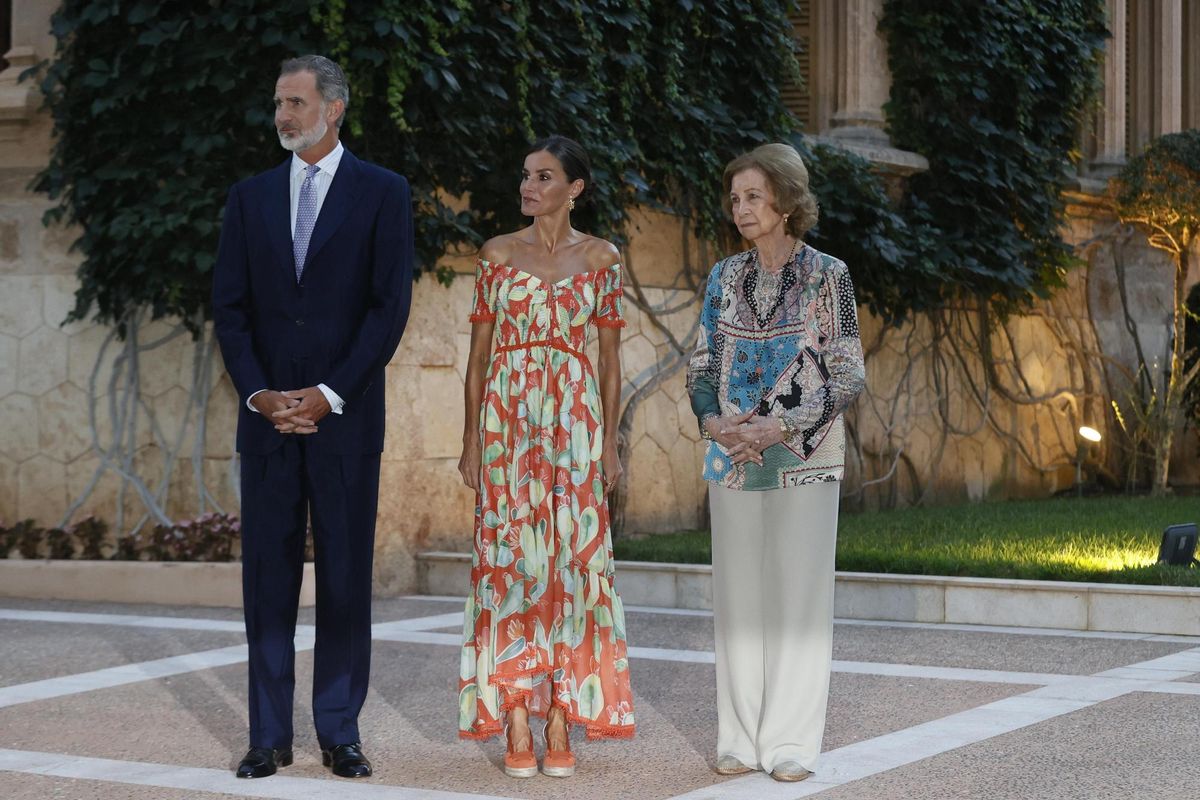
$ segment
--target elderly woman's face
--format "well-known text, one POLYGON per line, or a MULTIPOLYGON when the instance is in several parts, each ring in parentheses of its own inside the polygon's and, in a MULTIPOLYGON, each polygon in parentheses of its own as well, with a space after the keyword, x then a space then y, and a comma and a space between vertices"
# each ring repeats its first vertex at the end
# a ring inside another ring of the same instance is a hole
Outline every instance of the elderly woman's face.
POLYGON ((784 218, 775 210, 774 203, 775 199, 769 183, 764 173, 754 167, 737 173, 732 178, 730 191, 731 211, 732 218, 739 231, 746 240, 755 241, 764 236, 783 231, 784 218))

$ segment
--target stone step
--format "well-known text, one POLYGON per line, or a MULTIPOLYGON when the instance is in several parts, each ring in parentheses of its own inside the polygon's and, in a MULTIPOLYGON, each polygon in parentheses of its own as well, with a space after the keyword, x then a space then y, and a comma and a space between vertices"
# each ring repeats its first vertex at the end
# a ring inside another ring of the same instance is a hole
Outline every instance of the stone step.
MULTIPOLYGON (((836 572, 834 616, 845 619, 941 623, 1200 636, 1200 588, 872 573, 836 572)), ((616 561, 616 587, 626 605, 694 609, 712 609, 711 565, 616 561)), ((469 553, 427 552, 417 555, 419 592, 432 595, 465 595, 469 584, 471 557, 469 553)))

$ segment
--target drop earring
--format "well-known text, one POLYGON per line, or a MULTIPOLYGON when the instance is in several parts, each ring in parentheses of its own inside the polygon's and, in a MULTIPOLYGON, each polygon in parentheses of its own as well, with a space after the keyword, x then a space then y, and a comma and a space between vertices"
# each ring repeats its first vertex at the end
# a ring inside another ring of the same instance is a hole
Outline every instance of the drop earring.
POLYGON ((575 209, 575 199, 571 196, 568 201, 568 209, 572 211, 575 209))

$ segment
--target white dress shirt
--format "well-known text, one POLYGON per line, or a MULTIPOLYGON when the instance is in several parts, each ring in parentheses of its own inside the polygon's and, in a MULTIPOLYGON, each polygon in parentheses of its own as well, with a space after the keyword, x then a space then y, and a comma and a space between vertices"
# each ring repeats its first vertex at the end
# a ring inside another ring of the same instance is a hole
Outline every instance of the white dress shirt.
MULTIPOLYGON (((314 176, 313 181, 316 192, 317 211, 318 217, 344 152, 344 147, 339 141, 331 152, 315 164, 320 169, 314 176)), ((304 179, 305 171, 309 164, 293 152, 290 177, 290 219, 291 231, 294 237, 300 192, 304 179)))
MULTIPOLYGON (((313 178, 316 197, 318 220, 321 208, 326 197, 344 152, 344 147, 339 141, 331 152, 317 162, 318 171, 313 178)), ((308 165, 298 154, 293 153, 290 176, 290 220, 291 232, 294 238, 300 192, 308 165)), ((319 383, 317 387, 328 401, 332 413, 342 414, 345 401, 324 383, 319 383)), ((266 389, 261 389, 249 395, 247 406, 253 411, 258 411, 251 403, 252 398, 266 389)))

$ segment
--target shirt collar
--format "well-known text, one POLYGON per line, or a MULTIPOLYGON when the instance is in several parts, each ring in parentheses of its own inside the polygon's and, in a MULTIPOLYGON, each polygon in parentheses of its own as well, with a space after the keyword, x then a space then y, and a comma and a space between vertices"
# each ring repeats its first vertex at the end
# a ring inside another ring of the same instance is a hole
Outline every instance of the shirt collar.
MULTIPOLYGON (((344 147, 339 140, 333 150, 323 158, 317 162, 320 172, 325 173, 332 177, 334 176, 344 152, 344 147)), ((307 168, 308 164, 294 152, 291 166, 292 174, 301 173, 307 168)))

